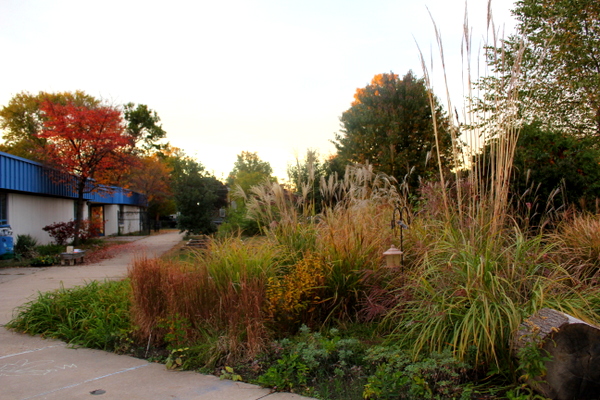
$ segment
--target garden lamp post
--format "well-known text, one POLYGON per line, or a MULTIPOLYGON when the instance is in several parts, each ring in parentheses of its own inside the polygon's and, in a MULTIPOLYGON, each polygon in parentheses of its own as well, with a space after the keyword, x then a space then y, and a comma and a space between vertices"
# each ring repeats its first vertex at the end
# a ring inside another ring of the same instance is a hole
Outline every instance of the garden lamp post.
POLYGON ((397 267, 402 265, 403 261, 403 252, 395 247, 393 244, 388 250, 383 253, 385 257, 386 263, 386 267, 397 267))
POLYGON ((385 256, 387 267, 396 267, 398 266, 403 267, 404 258, 403 239, 403 230, 408 228, 409 221, 408 208, 406 207, 401 207, 396 206, 393 210, 391 224, 392 232, 395 233, 397 228, 400 230, 400 249, 397 249, 393 244, 387 251, 382 254, 385 256))

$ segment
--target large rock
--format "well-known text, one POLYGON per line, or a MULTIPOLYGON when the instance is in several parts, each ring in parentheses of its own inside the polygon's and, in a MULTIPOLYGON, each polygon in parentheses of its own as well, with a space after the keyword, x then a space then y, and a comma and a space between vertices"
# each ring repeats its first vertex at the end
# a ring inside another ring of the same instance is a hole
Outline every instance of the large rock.
POLYGON ((546 376, 533 378, 526 382, 541 394, 555 400, 569 400, 600 399, 600 328, 553 309, 545 308, 523 322, 515 338, 515 347, 519 349, 531 344, 538 345, 549 353, 550 361, 545 361, 546 371, 546 376))

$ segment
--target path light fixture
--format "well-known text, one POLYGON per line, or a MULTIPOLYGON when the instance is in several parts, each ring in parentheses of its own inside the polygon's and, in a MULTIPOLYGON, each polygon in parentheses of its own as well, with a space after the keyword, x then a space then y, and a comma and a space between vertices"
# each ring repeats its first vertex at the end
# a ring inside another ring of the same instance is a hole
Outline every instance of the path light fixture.
POLYGON ((386 263, 386 267, 390 267, 389 268, 401 266, 403 262, 403 252, 395 247, 393 244, 388 250, 383 253, 385 257, 386 263))
POLYGON ((406 206, 400 207, 396 206, 393 211, 392 215, 391 226, 394 237, 398 229, 400 232, 400 250, 393 245, 387 251, 383 253, 385 257, 387 267, 404 267, 403 231, 404 229, 408 229, 409 221, 408 209, 406 206))

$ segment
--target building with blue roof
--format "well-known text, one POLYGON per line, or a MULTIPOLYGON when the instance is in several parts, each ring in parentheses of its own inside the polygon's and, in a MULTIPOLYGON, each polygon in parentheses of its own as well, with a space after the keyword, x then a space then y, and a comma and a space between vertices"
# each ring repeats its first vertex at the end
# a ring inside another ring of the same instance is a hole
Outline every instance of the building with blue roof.
MULTIPOLYGON (((15 236, 21 234, 29 234, 42 244, 51 242, 51 238, 42 228, 53 223, 74 220, 75 216, 77 194, 68 183, 73 177, 48 168, 42 164, 6 153, 0 151, 0 225, 10 225, 15 236)), ((88 219, 101 225, 104 235, 126 234, 147 230, 145 215, 147 200, 145 196, 123 188, 103 186, 97 191, 85 195, 86 203, 84 213, 88 219)))

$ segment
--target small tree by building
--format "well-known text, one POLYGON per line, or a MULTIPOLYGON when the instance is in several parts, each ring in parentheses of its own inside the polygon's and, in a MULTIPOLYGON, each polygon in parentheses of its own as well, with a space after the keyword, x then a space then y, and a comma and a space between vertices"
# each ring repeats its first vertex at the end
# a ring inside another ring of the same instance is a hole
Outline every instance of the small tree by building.
POLYGON ((125 131, 120 111, 107 105, 78 105, 70 101, 65 104, 54 103, 47 100, 41 104, 40 109, 44 115, 43 129, 36 135, 45 141, 45 145, 39 152, 41 160, 53 169, 69 174, 75 179, 62 183, 72 185, 77 195, 76 219, 74 243, 78 245, 80 237, 79 233, 83 216, 85 194, 96 191, 106 182, 104 178, 114 172, 123 169, 123 166, 131 161, 128 154, 134 144, 132 139, 125 131))

